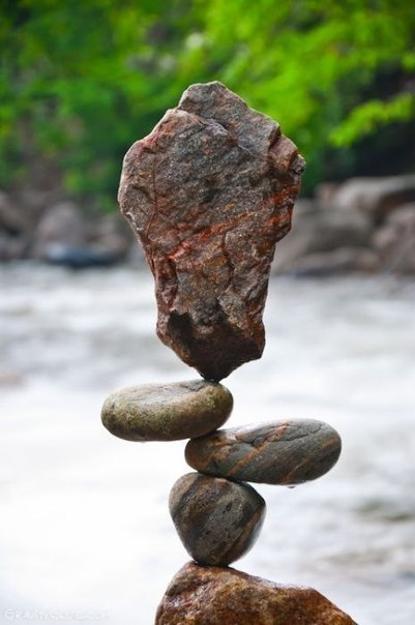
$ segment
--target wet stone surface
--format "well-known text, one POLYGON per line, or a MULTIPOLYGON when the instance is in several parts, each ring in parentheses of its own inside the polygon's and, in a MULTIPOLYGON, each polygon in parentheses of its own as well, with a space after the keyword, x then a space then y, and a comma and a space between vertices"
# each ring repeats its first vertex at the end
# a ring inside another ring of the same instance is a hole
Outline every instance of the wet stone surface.
POLYGON ((171 515, 178 533, 186 549, 193 559, 202 564, 225 566, 238 559, 252 547, 261 529, 265 514, 265 503, 261 496, 249 485, 241 484, 222 479, 192 473, 181 477, 174 485, 170 493, 169 506, 171 515))
POLYGON ((304 162, 293 143, 281 134, 280 128, 272 119, 249 108, 243 100, 219 82, 192 85, 185 91, 177 107, 168 111, 148 136, 133 144, 125 156, 119 190, 120 208, 143 245, 146 257, 155 279, 158 310, 157 332, 161 340, 175 351, 182 360, 199 371, 204 378, 217 381, 225 377, 243 363, 261 357, 265 340, 262 316, 267 292, 269 272, 276 244, 290 230, 293 205, 299 189, 304 162))
POLYGON ((175 576, 169 586, 158 608, 155 625, 214 625, 356 625, 353 620, 322 595, 312 588, 281 585, 228 568, 210 567, 203 567, 193 563, 187 563, 175 576))
POLYGON ((167 441, 178 440, 201 436, 215 430, 225 423, 232 410, 233 400, 230 391, 220 384, 212 383, 201 380, 160 385, 154 384, 127 387, 114 392, 104 402, 101 415, 104 426, 117 437, 132 441, 167 441))
POLYGON ((338 459, 341 451, 341 440, 335 429, 323 422, 310 419, 281 421, 237 428, 221 430, 189 442, 186 447, 186 460, 191 467, 203 473, 242 481, 286 485, 294 485, 318 478, 330 470, 338 459))

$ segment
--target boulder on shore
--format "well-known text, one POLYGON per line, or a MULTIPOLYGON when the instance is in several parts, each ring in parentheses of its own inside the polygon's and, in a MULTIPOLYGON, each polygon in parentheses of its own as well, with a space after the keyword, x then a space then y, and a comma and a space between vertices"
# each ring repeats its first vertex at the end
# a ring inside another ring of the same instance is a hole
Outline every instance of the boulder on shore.
POLYGON ((415 174, 409 174, 400 176, 360 178, 352 178, 340 184, 330 196, 329 201, 339 210, 358 210, 369 216, 375 224, 379 224, 393 211, 404 204, 415 201, 415 174))

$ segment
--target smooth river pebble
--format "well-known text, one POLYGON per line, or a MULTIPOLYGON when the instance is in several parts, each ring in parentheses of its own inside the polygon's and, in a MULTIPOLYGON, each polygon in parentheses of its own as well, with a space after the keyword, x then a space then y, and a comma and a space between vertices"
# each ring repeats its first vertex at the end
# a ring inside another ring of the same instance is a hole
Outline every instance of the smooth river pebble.
POLYGON ((220 384, 197 380, 193 381, 161 385, 154 384, 128 387, 112 393, 106 400, 103 406, 101 415, 104 426, 115 436, 132 441, 170 441, 198 437, 213 431, 222 426, 232 412, 233 400, 230 391, 220 384))
POLYGON ((170 512, 179 535, 186 549, 193 559, 202 564, 214 566, 225 566, 241 557, 252 547, 261 529, 265 513, 265 500, 249 485, 232 482, 228 480, 192 473, 181 477, 174 485, 170 494, 169 504, 170 512))
POLYGON ((339 434, 328 424, 315 420, 290 420, 230 429, 225 429, 191 441, 187 444, 185 453, 188 464, 193 468, 203 473, 242 481, 284 485, 294 485, 318 478, 330 470, 338 459, 341 451, 341 440, 339 434))

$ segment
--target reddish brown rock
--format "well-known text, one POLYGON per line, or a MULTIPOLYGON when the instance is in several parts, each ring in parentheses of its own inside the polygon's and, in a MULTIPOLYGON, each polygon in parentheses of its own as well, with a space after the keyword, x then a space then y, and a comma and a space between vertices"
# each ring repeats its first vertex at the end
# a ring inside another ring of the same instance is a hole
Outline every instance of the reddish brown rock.
POLYGON ((228 568, 210 567, 203 567, 193 563, 187 563, 175 576, 168 588, 157 611, 155 625, 336 625, 356 625, 352 619, 314 589, 281 585, 228 568))
POLYGON ((149 135, 132 146, 125 156, 119 192, 121 210, 144 246, 145 254, 155 279, 158 308, 157 332, 162 341, 173 349, 188 364, 196 368, 205 378, 218 381, 244 362, 261 357, 265 342, 262 315, 266 297, 270 265, 276 244, 290 229, 293 204, 299 189, 303 160, 293 143, 281 134, 279 126, 269 118, 248 108, 245 102, 218 82, 190 86, 184 93, 177 108, 169 110, 149 135))

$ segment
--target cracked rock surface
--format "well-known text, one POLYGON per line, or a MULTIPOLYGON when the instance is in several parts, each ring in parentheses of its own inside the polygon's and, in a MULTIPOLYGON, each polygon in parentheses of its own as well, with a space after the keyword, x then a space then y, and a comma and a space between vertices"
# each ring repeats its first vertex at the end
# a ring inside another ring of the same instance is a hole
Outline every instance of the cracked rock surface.
POLYGON ((290 229, 293 204, 299 189, 304 162, 293 143, 281 134, 279 126, 268 117, 250 109, 243 100, 219 82, 192 85, 185 91, 177 107, 168 111, 148 136, 134 143, 125 156, 119 192, 120 208, 144 246, 146 258, 155 278, 158 309, 157 333, 161 340, 175 351, 184 362, 197 369, 203 377, 217 382, 243 363, 261 357, 265 341, 262 315, 266 297, 270 265, 276 244, 290 229))
POLYGON ((243 481, 281 485, 295 485, 318 478, 328 472, 338 460, 341 450, 341 439, 336 430, 326 423, 311 419, 282 421, 259 425, 220 430, 211 434, 189 441, 185 453, 188 464, 201 473, 243 481))
POLYGON ((251 576, 231 568, 203 567, 193 563, 187 563, 174 577, 167 590, 157 611, 155 625, 336 625, 356 625, 353 620, 322 595, 312 588, 281 585, 256 577, 251 576))

